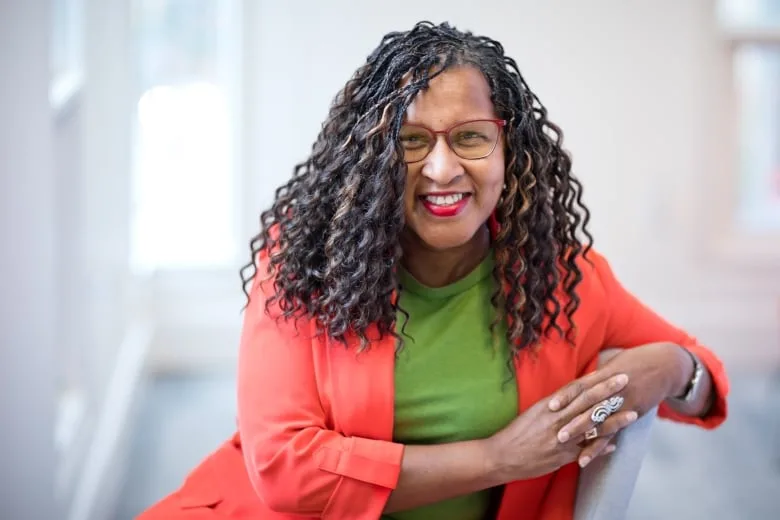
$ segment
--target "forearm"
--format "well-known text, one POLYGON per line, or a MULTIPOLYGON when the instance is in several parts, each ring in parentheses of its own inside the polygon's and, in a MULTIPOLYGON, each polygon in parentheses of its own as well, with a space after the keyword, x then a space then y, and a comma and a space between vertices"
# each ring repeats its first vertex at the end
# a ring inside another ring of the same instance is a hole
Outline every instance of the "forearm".
POLYGON ((386 513, 412 509, 503 484, 497 467, 492 463, 488 454, 488 439, 427 446, 405 445, 399 482, 391 494, 385 509, 386 513))
MULTIPOLYGON (((707 414, 711 407, 715 396, 715 390, 711 375, 706 367, 698 384, 700 388, 696 393, 693 400, 689 402, 674 398, 684 394, 693 375, 694 365, 691 356, 685 348, 675 344, 668 343, 670 355, 668 359, 670 368, 668 372, 667 385, 669 389, 667 397, 664 401, 671 409, 680 414, 692 417, 701 417, 707 414)), ((603 366, 616 356, 625 350, 621 348, 609 348, 601 351, 599 355, 599 366, 603 366)))

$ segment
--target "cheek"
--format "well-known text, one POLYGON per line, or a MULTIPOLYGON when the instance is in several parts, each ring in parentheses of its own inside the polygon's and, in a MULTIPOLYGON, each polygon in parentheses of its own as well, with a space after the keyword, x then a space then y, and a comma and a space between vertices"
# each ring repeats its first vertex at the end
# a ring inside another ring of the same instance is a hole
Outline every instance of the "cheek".
POLYGON ((505 155, 503 146, 499 146, 489 158, 490 160, 484 172, 486 185, 490 186, 491 191, 496 191, 500 194, 501 191, 505 182, 506 169, 505 160, 505 155))
POLYGON ((500 197, 505 180, 505 171, 502 163, 500 163, 495 166, 484 173, 481 184, 482 184, 483 202, 494 206, 500 197))
POLYGON ((404 198, 407 204, 407 205, 414 200, 414 196, 416 183, 416 179, 419 177, 419 173, 418 169, 407 168, 406 177, 404 192, 404 198))

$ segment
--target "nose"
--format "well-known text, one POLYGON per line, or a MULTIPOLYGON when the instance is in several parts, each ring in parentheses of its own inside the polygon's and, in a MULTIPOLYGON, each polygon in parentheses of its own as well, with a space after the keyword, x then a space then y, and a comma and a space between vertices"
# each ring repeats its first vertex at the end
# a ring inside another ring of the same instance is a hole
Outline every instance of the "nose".
POLYGON ((425 159, 421 171, 422 175, 439 185, 447 185, 465 173, 459 158, 453 151, 448 144, 444 136, 439 135, 433 148, 429 154, 425 159))

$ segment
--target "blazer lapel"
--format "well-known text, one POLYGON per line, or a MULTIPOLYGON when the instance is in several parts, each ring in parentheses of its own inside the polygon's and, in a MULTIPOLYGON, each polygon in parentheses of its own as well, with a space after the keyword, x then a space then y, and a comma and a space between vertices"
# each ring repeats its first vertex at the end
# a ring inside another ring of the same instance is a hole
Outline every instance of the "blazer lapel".
MULTIPOLYGON (((328 379, 329 393, 332 397, 334 428, 348 436, 357 436, 388 441, 392 441, 394 420, 394 383, 395 339, 388 335, 383 338, 372 341, 368 350, 358 354, 359 341, 355 338, 351 338, 347 349, 341 344, 329 341, 326 347, 330 359, 327 365, 330 371, 328 379)), ((370 331, 369 337, 379 337, 375 329, 370 331)))

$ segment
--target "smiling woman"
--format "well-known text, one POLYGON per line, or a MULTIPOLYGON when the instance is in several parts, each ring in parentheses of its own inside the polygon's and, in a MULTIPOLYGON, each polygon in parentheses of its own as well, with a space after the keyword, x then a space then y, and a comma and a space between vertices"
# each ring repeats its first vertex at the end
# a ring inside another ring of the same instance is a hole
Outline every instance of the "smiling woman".
POLYGON ((271 208, 263 213, 243 280, 248 299, 240 348, 238 383, 238 435, 198 467, 181 490, 151 509, 141 519, 181 519, 214 512, 228 518, 288 519, 293 517, 368 520, 572 519, 580 467, 613 451, 615 434, 658 406, 660 416, 713 429, 725 420, 728 382, 719 359, 693 338, 660 318, 621 286, 604 258, 592 249, 581 186, 562 147, 562 135, 499 42, 442 24, 422 22, 408 31, 388 33, 336 98, 309 157, 295 168, 293 178, 278 190, 271 208), (612 346, 624 349, 596 371, 599 353, 612 346))

